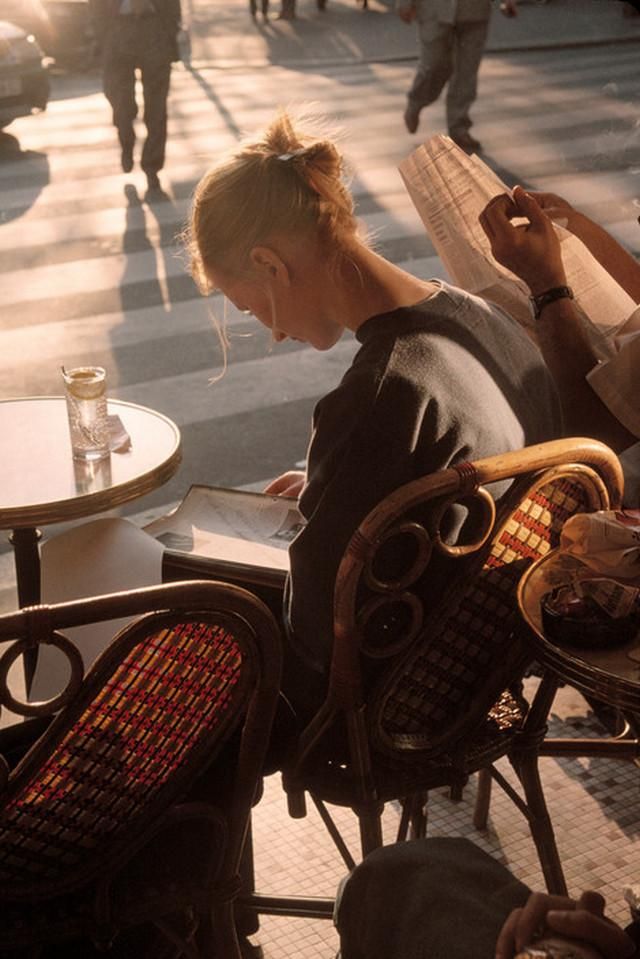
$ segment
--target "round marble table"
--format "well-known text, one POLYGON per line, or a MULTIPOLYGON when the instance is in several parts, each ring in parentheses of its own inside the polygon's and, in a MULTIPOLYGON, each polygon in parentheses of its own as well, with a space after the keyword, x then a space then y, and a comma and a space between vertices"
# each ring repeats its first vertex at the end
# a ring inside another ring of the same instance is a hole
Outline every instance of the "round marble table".
POLYGON ((540 603, 543 596, 557 586, 569 582, 579 561, 555 550, 526 570, 519 584, 518 599, 521 613, 529 628, 529 633, 536 659, 543 666, 543 675, 526 722, 539 727, 540 737, 537 752, 539 756, 601 756, 638 762, 640 758, 640 633, 630 640, 605 648, 593 649, 587 644, 582 646, 563 644, 553 640, 546 634, 543 626, 540 603), (562 683, 567 683, 577 689, 590 700, 597 700, 616 709, 621 725, 619 734, 586 738, 558 738, 545 736, 547 719, 557 688, 562 683))
POLYGON ((181 442, 179 429, 170 419, 155 411, 132 403, 115 400, 108 400, 109 416, 119 418, 130 439, 130 445, 122 452, 113 451, 105 459, 89 464, 72 459, 65 399, 61 397, 28 397, 0 401, 0 433, 4 464, 0 476, 0 529, 11 529, 15 554, 18 597, 21 606, 37 603, 39 598, 38 526, 68 521, 106 511, 139 497, 161 486, 176 472, 181 460, 181 442))
POLYGON ((554 551, 525 571, 519 585, 519 604, 522 615, 530 627, 537 658, 562 679, 586 694, 620 709, 640 713, 640 633, 628 641, 611 647, 591 648, 586 642, 584 646, 563 644, 551 639, 544 631, 540 605, 542 597, 555 587, 569 582, 578 569, 584 568, 577 558, 554 551))

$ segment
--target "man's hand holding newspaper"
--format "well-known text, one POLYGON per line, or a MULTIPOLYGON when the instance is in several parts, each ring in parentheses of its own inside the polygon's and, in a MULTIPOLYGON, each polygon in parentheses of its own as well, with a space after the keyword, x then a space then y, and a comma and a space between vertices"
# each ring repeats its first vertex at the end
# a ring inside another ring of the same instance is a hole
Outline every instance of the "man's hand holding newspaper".
POLYGON ((525 281, 533 296, 555 287, 566 285, 567 281, 562 255, 560 237, 552 221, 535 199, 520 187, 515 187, 511 194, 505 193, 495 196, 480 215, 479 221, 489 239, 492 254, 495 259, 525 281), (523 216, 528 222, 521 223, 523 216))
MULTIPOLYGON (((481 213, 493 198, 511 191, 491 169, 476 156, 467 156, 448 136, 436 135, 415 150, 399 167, 404 182, 437 252, 453 282, 469 292, 479 295, 498 304, 526 327, 535 339, 529 302, 530 290, 525 282, 496 260, 491 251, 491 245, 479 221, 481 213)), ((552 227, 558 237, 567 285, 571 286, 594 352, 599 359, 605 359, 614 352, 613 338, 635 310, 636 303, 600 264, 581 241, 559 223, 569 215, 560 209, 560 215, 552 227)))

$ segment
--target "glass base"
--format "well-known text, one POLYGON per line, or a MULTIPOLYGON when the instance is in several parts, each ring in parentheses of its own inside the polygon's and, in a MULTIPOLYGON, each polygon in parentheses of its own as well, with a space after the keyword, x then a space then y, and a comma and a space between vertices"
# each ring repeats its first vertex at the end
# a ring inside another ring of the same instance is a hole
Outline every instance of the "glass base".
POLYGON ((81 450, 77 449, 72 451, 72 455, 74 460, 86 463, 99 461, 105 459, 110 456, 110 448, 104 449, 97 449, 81 450))

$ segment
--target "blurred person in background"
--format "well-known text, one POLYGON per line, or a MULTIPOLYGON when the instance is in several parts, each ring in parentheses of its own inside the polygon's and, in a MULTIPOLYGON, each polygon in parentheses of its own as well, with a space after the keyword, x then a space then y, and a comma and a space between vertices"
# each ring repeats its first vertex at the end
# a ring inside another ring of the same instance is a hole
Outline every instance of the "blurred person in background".
POLYGON ((128 174, 133 168, 135 140, 134 122, 138 112, 135 93, 136 71, 140 70, 144 103, 144 122, 148 133, 141 154, 141 166, 146 175, 150 194, 160 192, 159 172, 164 166, 167 131, 167 104, 172 62, 179 60, 178 39, 181 17, 180 0, 89 0, 92 19, 103 62, 103 89, 113 111, 113 123, 117 130, 121 149, 121 167, 128 174))
MULTIPOLYGON (((481 151, 481 143, 469 133, 472 123, 468 113, 477 95, 478 74, 487 39, 493 0, 395 0, 396 11, 403 21, 409 24, 417 20, 420 51, 420 63, 409 91, 404 117, 407 130, 413 134, 418 128, 421 110, 437 100, 447 83, 446 109, 448 132, 457 145, 467 152, 481 151)), ((516 0, 503 0, 500 9, 505 16, 512 17, 517 13, 516 0)))

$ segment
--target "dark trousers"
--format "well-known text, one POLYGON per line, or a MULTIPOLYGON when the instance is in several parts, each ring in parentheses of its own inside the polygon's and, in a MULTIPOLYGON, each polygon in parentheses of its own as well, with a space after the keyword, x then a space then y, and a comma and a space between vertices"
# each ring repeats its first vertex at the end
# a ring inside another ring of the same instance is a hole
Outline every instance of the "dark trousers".
POLYGON ((140 71, 144 102, 144 118, 147 134, 140 165, 145 173, 157 173, 164 165, 167 130, 167 99, 169 90, 172 56, 171 42, 161 21, 156 17, 121 16, 115 18, 105 45, 103 69, 104 92, 113 109, 113 123, 117 130, 121 147, 125 150, 132 150, 135 139, 134 123, 138 110, 135 93, 136 70, 140 71))
POLYGON ((438 837, 386 846, 374 851, 353 872, 344 887, 336 916, 343 959, 493 959, 496 939, 504 921, 513 908, 524 905, 530 890, 496 860, 467 839, 438 837))

